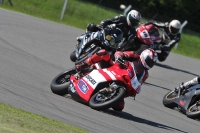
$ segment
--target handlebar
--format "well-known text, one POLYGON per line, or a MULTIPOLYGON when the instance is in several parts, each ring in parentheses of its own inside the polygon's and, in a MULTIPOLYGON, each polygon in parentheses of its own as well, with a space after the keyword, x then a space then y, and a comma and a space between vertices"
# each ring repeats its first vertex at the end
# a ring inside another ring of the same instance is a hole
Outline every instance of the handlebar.
POLYGON ((126 64, 126 61, 121 58, 117 58, 116 61, 120 67, 120 68, 127 69, 128 68, 126 64))

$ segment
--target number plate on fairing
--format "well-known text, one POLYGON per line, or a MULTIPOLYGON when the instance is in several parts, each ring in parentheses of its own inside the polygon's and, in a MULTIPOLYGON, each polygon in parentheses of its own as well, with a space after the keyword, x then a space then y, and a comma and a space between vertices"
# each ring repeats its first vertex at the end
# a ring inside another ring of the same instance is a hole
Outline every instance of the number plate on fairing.
POLYGON ((134 89, 136 89, 141 85, 136 76, 131 79, 131 84, 134 89))
POLYGON ((147 30, 143 30, 140 34, 141 37, 144 38, 150 38, 149 34, 148 34, 147 30))

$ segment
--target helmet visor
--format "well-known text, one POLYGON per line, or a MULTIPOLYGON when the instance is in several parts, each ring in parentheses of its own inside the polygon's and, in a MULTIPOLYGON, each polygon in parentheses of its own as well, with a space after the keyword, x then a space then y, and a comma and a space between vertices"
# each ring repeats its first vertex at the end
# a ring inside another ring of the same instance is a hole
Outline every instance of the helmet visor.
POLYGON ((138 25, 139 23, 139 21, 134 18, 130 15, 129 14, 129 18, 131 25, 131 27, 134 27, 138 25))
POLYGON ((153 60, 148 56, 147 57, 145 60, 145 61, 148 67, 149 66, 151 68, 155 65, 155 61, 153 60))
POLYGON ((172 34, 177 34, 179 31, 180 30, 171 26, 170 29, 172 34))

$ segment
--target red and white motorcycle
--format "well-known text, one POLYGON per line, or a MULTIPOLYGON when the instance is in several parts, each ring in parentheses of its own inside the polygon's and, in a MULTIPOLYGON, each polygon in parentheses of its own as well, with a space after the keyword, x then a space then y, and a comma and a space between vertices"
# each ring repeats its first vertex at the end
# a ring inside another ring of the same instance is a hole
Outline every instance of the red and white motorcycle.
POLYGON ((149 45, 154 44, 160 45, 162 41, 169 38, 167 34, 162 30, 158 28, 152 24, 141 24, 136 30, 136 36, 134 36, 130 35, 128 41, 124 42, 120 47, 119 50, 128 51, 128 50, 132 50, 136 51, 139 55, 145 48, 146 47, 152 47, 149 45))
MULTIPOLYGON (((140 81, 140 77, 137 77, 136 73, 134 69, 134 64, 131 62, 115 62, 113 65, 107 68, 101 69, 97 69, 98 64, 96 63, 95 65, 91 66, 83 71, 77 73, 76 69, 71 69, 67 71, 61 73, 53 79, 53 80, 50 87, 53 93, 63 96, 67 94, 70 94, 72 98, 76 101, 83 103, 85 103, 91 107, 92 108, 98 110, 104 110, 110 108, 111 108, 116 105, 126 97, 126 93, 130 91, 135 91, 139 93, 141 84, 140 81)), ((141 74, 141 78, 145 74, 141 74)))

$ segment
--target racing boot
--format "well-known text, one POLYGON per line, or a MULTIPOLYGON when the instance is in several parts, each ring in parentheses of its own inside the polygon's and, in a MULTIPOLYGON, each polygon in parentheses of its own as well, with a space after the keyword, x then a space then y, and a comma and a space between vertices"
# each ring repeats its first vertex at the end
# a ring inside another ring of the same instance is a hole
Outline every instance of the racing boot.
POLYGON ((85 61, 82 62, 78 64, 76 64, 76 68, 79 72, 80 71, 84 69, 89 66, 85 61))
POLYGON ((102 49, 103 50, 100 50, 96 53, 94 54, 83 62, 80 62, 82 63, 76 65, 77 70, 82 70, 87 67, 90 66, 91 66, 91 65, 104 60, 105 61, 107 62, 105 63, 111 64, 113 63, 110 57, 110 56, 106 50, 102 49))

